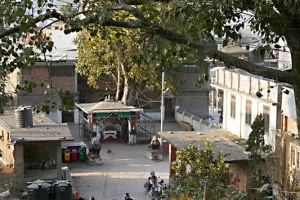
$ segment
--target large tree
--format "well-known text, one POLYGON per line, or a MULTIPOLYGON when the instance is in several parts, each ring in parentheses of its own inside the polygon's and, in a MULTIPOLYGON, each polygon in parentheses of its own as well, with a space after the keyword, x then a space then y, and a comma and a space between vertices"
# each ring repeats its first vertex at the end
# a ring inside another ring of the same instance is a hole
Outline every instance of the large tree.
POLYGON ((0 18, 0 36, 1 72, 4 76, 15 68, 32 65, 35 60, 37 53, 42 54, 52 49, 53 44, 46 38, 40 38, 41 32, 34 29, 40 21, 44 27, 56 21, 64 21, 67 25, 65 32, 78 31, 85 27, 95 24, 102 26, 117 27, 132 29, 138 29, 145 33, 159 36, 173 42, 201 51, 205 56, 223 61, 228 66, 234 66, 265 77, 292 84, 295 90, 297 106, 297 114, 300 113, 299 106, 300 100, 299 89, 300 83, 299 68, 300 56, 299 52, 300 42, 298 34, 300 18, 300 2, 293 0, 221 0, 202 1, 186 0, 155 0, 149 1, 141 0, 97 1, 86 0, 81 1, 73 0, 72 9, 65 9, 64 13, 58 12, 59 8, 50 0, 25 1, 13 0, 3 0, 0 4, 1 11, 0 18), (224 37, 226 42, 231 38, 237 41, 240 37, 238 32, 248 22, 250 26, 269 42, 275 42, 281 37, 286 41, 291 51, 293 69, 287 73, 267 68, 239 59, 218 51, 214 44, 214 36, 224 37), (21 41, 30 33, 33 40, 39 38, 38 42, 32 43, 26 46, 21 41), (122 20, 118 16, 121 11, 127 14, 122 20), (155 14, 160 15, 159 19, 151 17, 155 14), (37 47, 41 51, 36 51, 33 47, 37 47))
MULTIPOLYGON (((124 104, 131 105, 140 105, 141 101, 141 97, 146 96, 144 93, 145 89, 153 91, 160 86, 161 74, 164 70, 168 75, 168 83, 180 81, 180 63, 184 60, 193 56, 191 52, 188 57, 187 54, 192 51, 187 48, 182 48, 182 51, 178 51, 179 45, 170 42, 155 36, 135 30, 122 29, 115 27, 98 27, 95 31, 93 26, 87 29, 85 29, 76 37, 75 42, 78 47, 78 60, 76 66, 77 72, 88 77, 88 83, 97 89, 100 86, 98 80, 100 76, 107 75, 115 82, 116 88, 114 89, 116 93, 115 100, 121 100, 124 104)), ((168 84, 167 87, 173 91, 175 90, 174 85, 168 84)), ((159 90, 156 95, 160 96, 159 90)))
POLYGON ((222 157, 221 152, 214 152, 211 148, 211 141, 205 141, 203 145, 206 148, 201 150, 199 146, 191 145, 183 149, 176 152, 177 158, 172 164, 172 168, 175 172, 170 181, 170 185, 168 192, 171 199, 221 199, 242 199, 242 194, 239 194, 238 186, 239 181, 234 178, 229 171, 229 169, 224 162, 224 158, 222 157))

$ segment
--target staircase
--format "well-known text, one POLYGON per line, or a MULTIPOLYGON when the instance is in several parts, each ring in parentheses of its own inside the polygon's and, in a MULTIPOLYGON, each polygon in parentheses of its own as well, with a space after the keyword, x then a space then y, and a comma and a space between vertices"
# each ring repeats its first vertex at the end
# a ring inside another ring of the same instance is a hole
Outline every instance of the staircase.
POLYGON ((152 117, 142 112, 141 111, 139 118, 137 126, 137 144, 146 144, 150 143, 152 136, 155 135, 155 125, 154 121, 152 117))

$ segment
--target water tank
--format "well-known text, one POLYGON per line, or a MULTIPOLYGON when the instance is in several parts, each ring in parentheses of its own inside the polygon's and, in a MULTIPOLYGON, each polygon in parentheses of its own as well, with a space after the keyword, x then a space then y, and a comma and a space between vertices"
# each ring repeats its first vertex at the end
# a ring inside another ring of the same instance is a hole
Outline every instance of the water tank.
POLYGON ((68 180, 59 180, 55 182, 53 186, 53 199, 56 200, 71 200, 73 199, 72 186, 71 182, 68 180))
POLYGON ((25 116, 25 127, 31 127, 33 126, 33 122, 32 107, 30 106, 26 106, 25 109, 24 118, 25 116))
POLYGON ((37 180, 33 182, 28 182, 27 185, 28 200, 50 200, 52 195, 52 183, 50 182, 46 182, 42 180, 37 180))
POLYGON ((16 108, 15 109, 15 122, 16 128, 32 127, 33 125, 32 108, 31 106, 21 107, 23 106, 16 108))

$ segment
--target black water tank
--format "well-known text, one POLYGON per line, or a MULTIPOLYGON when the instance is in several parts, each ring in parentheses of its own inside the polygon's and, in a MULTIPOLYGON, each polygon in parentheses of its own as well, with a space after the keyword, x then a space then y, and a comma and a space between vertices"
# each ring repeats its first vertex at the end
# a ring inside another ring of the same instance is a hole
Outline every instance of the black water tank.
POLYGON ((71 200, 73 199, 72 186, 71 182, 67 180, 57 180, 53 185, 53 199, 56 200, 71 200))
POLYGON ((15 109, 15 122, 16 128, 32 127, 33 125, 32 107, 31 106, 21 107, 23 106, 16 108, 15 109))
POLYGON ((37 180, 33 182, 28 182, 27 185, 28 200, 50 200, 52 196, 52 182, 46 182, 42 180, 37 180))
POLYGON ((33 126, 33 122, 32 107, 30 106, 26 106, 25 109, 24 118, 25 116, 25 127, 31 127, 33 126))

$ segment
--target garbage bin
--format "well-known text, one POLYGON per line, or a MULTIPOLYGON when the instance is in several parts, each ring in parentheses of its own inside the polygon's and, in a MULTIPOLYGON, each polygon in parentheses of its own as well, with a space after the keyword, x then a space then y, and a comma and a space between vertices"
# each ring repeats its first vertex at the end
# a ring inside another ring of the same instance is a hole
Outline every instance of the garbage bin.
POLYGON ((84 149, 79 149, 78 152, 79 161, 84 161, 85 159, 85 155, 86 153, 84 149))
POLYGON ((77 149, 72 149, 71 156, 72 161, 77 161, 78 157, 78 154, 77 149))
POLYGON ((69 162, 70 160, 70 150, 69 149, 65 149, 64 152, 64 160, 65 162, 69 162))

